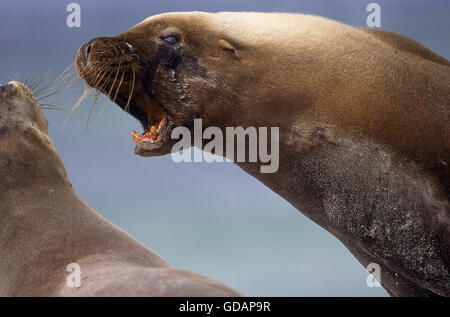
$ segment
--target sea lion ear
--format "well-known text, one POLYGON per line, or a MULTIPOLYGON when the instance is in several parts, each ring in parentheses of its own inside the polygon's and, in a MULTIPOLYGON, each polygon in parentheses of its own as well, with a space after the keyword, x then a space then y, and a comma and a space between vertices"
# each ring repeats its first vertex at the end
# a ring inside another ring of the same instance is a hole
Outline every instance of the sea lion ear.
POLYGON ((222 38, 219 42, 220 47, 225 50, 233 54, 237 53, 236 52, 234 47, 227 41, 223 39, 222 38))

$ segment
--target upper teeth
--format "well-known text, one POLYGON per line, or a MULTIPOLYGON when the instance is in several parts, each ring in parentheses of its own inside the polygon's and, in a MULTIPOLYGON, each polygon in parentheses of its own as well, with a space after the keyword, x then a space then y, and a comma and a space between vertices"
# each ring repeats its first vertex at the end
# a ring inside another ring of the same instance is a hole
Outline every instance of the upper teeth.
POLYGON ((157 141, 159 137, 159 134, 166 120, 166 115, 164 112, 160 122, 157 128, 155 125, 151 126, 149 130, 142 135, 138 133, 134 130, 131 133, 132 137, 136 143, 137 143, 146 139, 153 143, 157 141))

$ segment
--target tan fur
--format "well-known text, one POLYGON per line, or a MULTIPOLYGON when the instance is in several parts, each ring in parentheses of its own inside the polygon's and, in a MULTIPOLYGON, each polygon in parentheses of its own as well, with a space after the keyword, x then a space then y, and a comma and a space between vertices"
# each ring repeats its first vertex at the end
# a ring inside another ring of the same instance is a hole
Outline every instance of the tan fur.
POLYGON ((60 158, 47 134, 47 121, 28 88, 17 82, 11 82, 13 89, 0 95, 0 296, 236 296, 240 294, 221 283, 197 274, 172 268, 166 261, 96 213, 79 198, 72 188, 60 158), (78 263, 81 269, 81 288, 69 288, 65 282, 70 273, 65 270, 69 263, 78 263))
MULTIPOLYGON (((161 105, 171 116, 171 128, 180 125, 192 128, 192 119, 202 117, 204 126, 214 126, 224 129, 228 126, 280 127, 280 170, 273 174, 260 174, 257 164, 238 163, 242 168, 285 198, 306 215, 339 238, 364 266, 374 261, 382 266, 382 285, 394 296, 450 295, 449 233, 450 229, 450 63, 418 43, 403 36, 386 31, 361 29, 316 16, 293 14, 225 12, 219 13, 187 12, 152 16, 116 37, 93 39, 90 59, 107 63, 108 59, 99 54, 109 47, 122 48, 125 41, 134 48, 133 55, 140 57, 133 63, 139 83, 133 108, 152 113, 161 105), (176 34, 181 41, 175 46, 166 45, 160 38, 166 34, 176 34), (153 102, 143 102, 145 95, 153 102)), ((145 157, 170 153, 170 130, 158 143, 139 142, 135 152, 145 157)), ((84 53, 80 50, 77 60, 78 71, 88 83, 95 86, 89 75, 97 72, 79 61, 84 53)), ((120 91, 124 99, 129 96, 126 83, 120 91)), ((127 59, 130 54, 112 54, 117 58, 127 59)))

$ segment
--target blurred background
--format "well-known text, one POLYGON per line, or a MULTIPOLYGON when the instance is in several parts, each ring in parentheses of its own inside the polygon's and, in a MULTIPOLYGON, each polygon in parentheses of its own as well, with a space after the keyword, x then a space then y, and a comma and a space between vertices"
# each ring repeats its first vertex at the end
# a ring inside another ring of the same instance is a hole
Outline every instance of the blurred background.
MULTIPOLYGON (((366 283, 367 272, 337 239, 305 217, 289 204, 263 185, 231 163, 174 163, 169 156, 145 159, 133 154, 134 142, 129 134, 132 129, 140 129, 139 123, 103 97, 98 103, 86 132, 86 117, 74 114, 62 130, 61 126, 68 113, 54 110, 46 110, 45 114, 49 120, 49 133, 64 162, 73 186, 82 199, 106 218, 119 226, 179 268, 190 270, 215 278, 250 296, 388 296, 382 288, 369 288, 366 283)), ((29 74, 38 80, 50 69, 55 77, 74 61, 77 50, 81 44, 96 36, 111 36, 121 33, 150 15, 170 11, 269 11, 306 13, 324 16, 355 26, 366 26, 366 6, 373 1, 339 0, 281 0, 273 1, 263 0, 229 1, 195 0, 132 0, 124 1, 2 0, 0 15, 0 82, 7 82, 17 74, 29 74), (81 5, 81 28, 68 28, 66 7, 71 1, 81 5)), ((414 38, 445 58, 450 58, 450 1, 387 0, 377 2, 381 7, 381 27, 414 38)), ((82 85, 77 89, 65 92, 54 99, 76 98, 82 95, 82 85)), ((58 105, 69 110, 76 101, 68 100, 58 105)), ((87 101, 81 105, 81 112, 88 114, 91 104, 87 101)))

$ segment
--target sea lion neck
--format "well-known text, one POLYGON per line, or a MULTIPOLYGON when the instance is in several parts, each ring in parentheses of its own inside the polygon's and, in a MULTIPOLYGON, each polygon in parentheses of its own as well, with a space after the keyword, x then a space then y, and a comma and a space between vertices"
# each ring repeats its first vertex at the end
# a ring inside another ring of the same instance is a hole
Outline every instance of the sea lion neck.
POLYGON ((34 128, 30 128, 23 131, 19 131, 12 129, 4 129, 0 131, 0 176, 3 180, 0 184, 0 199, 5 202, 9 201, 11 205, 26 203, 31 203, 24 200, 28 192, 46 192, 52 190, 65 190, 71 186, 68 180, 65 169, 55 149, 47 135, 34 128))

